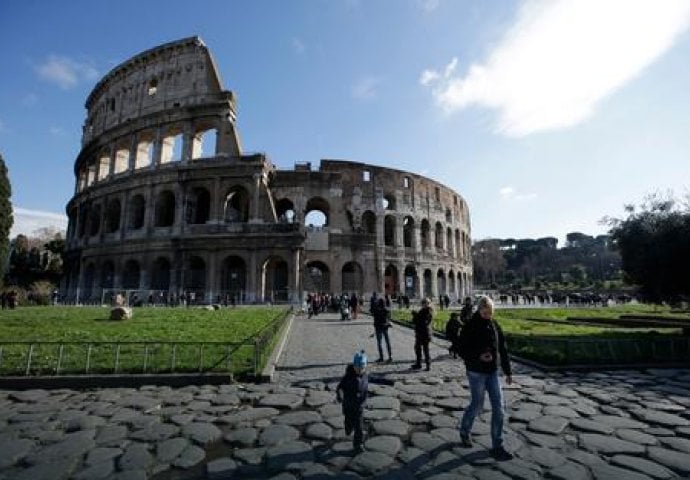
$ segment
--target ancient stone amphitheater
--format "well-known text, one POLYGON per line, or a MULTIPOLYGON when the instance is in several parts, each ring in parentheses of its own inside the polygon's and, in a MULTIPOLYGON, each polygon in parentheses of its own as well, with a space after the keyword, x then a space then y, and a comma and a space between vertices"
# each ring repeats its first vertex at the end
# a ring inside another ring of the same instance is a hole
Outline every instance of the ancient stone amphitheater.
POLYGON ((243 154, 236 126, 236 104, 233 92, 224 90, 213 58, 200 38, 191 37, 152 48, 115 67, 97 84, 86 100, 87 117, 83 129, 82 148, 75 162, 76 189, 66 208, 69 219, 63 297, 70 302, 107 302, 114 293, 126 291, 126 299, 158 303, 186 301, 194 303, 236 302, 299 302, 308 291, 404 294, 414 298, 447 294, 453 301, 469 292, 471 284, 470 225, 468 206, 460 195, 438 182, 413 173, 351 161, 321 160, 318 170, 307 164, 296 164, 293 170, 278 170, 265 154, 243 154))

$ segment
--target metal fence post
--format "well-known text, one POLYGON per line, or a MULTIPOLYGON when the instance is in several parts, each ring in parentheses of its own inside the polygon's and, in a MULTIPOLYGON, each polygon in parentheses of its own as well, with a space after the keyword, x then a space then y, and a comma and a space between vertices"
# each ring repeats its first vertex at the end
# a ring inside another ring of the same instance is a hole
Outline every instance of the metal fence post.
POLYGON ((258 338, 254 340, 254 376, 258 376, 260 348, 259 338, 258 340, 258 338))
POLYGON ((31 362, 34 348, 34 344, 31 344, 28 352, 26 370, 25 374, 27 377, 30 373, 31 362))

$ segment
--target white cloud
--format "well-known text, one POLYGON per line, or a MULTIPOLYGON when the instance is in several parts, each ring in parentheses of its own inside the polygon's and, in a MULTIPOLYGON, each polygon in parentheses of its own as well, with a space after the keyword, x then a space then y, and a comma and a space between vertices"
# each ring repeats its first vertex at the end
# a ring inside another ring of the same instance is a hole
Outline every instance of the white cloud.
POLYGON ((505 186, 507 187, 502 187, 499 191, 500 196, 505 200, 512 201, 527 201, 535 199, 539 196, 535 193, 520 193, 516 191, 516 189, 510 186, 505 186))
POLYGON ((374 98, 377 96, 377 88, 381 82, 381 78, 375 77, 370 76, 359 79, 352 88, 352 97, 356 99, 362 100, 366 100, 374 98))
POLYGON ((98 71, 90 65, 85 63, 81 63, 69 58, 55 55, 50 55, 43 63, 34 67, 40 77, 57 85, 66 90, 74 87, 81 81, 92 81, 98 78, 98 71))
POLYGON ((556 0, 548 2, 529 0, 520 8, 515 24, 509 29, 484 61, 470 66, 464 75, 452 75, 458 60, 453 59, 443 71, 425 70, 419 82, 431 88, 436 102, 447 112, 451 113, 474 105, 498 110, 497 131, 507 136, 520 137, 536 132, 574 126, 592 116, 599 102, 630 81, 669 49, 690 23, 690 2, 683 0, 650 1, 646 0, 556 0))
POLYGON ((306 46, 302 40, 296 37, 292 37, 292 47, 296 54, 300 55, 304 54, 306 50, 306 46))
POLYGON ((62 231, 66 231, 68 220, 66 215, 60 213, 27 209, 19 207, 14 207, 13 212, 14 222, 9 236, 12 238, 19 234, 30 235, 40 228, 56 228, 62 231))

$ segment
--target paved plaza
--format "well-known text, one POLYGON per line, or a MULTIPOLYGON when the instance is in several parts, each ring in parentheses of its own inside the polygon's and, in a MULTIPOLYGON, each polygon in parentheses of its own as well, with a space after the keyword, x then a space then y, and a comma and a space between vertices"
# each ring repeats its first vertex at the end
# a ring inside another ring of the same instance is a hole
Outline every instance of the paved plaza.
POLYGON ((371 316, 344 323, 333 313, 310 318, 296 316, 277 366, 277 382, 270 384, 235 384, 216 386, 108 388, 87 391, 57 390, 0 391, 0 479, 190 479, 195 478, 320 479, 332 478, 425 479, 611 479, 622 480, 690 478, 690 369, 597 372, 593 373, 545 373, 514 363, 514 385, 505 388, 507 408, 506 448, 516 454, 513 460, 498 463, 488 454, 490 413, 488 409, 476 420, 473 432, 474 448, 460 448, 457 422, 469 400, 463 365, 447 355, 447 342, 435 339, 432 346, 433 365, 430 372, 409 370, 414 359, 412 331, 396 325, 391 330, 394 363, 370 363, 369 378, 388 381, 371 385, 366 420, 366 452, 354 455, 333 390, 355 351, 364 347, 371 362, 377 358, 371 316))

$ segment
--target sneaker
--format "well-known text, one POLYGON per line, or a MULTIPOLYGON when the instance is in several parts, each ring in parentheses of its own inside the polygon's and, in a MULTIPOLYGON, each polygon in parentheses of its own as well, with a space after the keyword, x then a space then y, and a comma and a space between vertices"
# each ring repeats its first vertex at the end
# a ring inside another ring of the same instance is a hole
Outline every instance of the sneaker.
POLYGON ((509 452, 502 447, 498 447, 491 450, 491 454, 496 460, 501 461, 507 461, 513 459, 514 455, 509 452))
POLYGON ((469 436, 462 434, 460 434, 460 443, 461 447, 466 448, 472 448, 473 444, 469 436))
POLYGON ((387 361, 387 363, 392 363, 393 361, 392 357, 389 357, 387 361))
POLYGON ((411 369, 416 370, 418 370, 422 368, 420 364, 413 364, 411 367, 411 369))
POLYGON ((362 445, 357 445, 359 446, 355 446, 353 449, 354 454, 359 454, 366 451, 366 448, 362 445))

